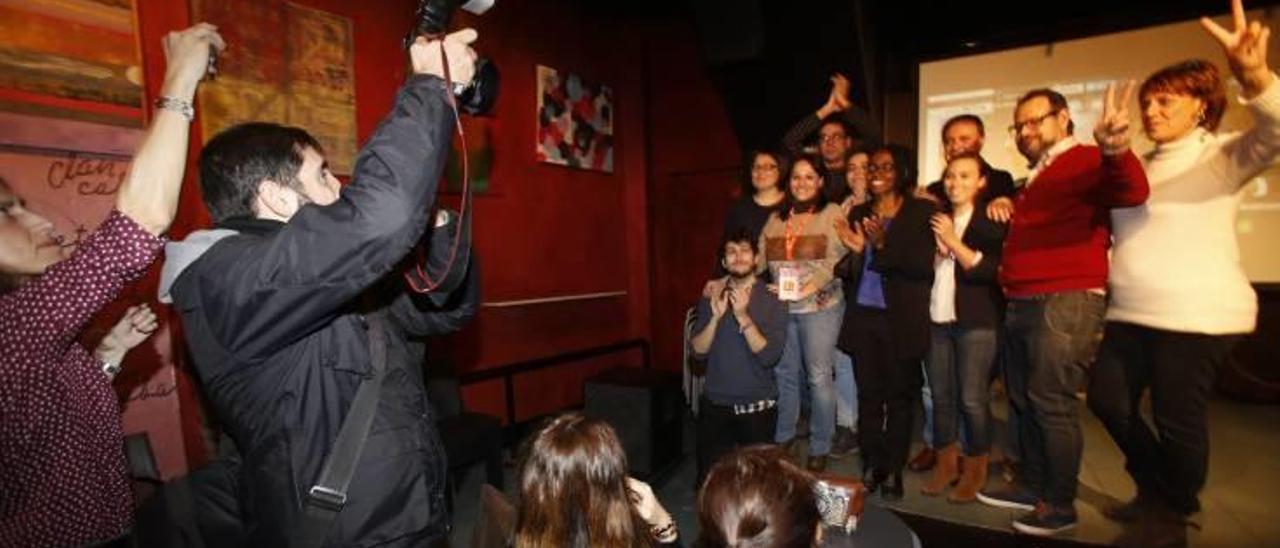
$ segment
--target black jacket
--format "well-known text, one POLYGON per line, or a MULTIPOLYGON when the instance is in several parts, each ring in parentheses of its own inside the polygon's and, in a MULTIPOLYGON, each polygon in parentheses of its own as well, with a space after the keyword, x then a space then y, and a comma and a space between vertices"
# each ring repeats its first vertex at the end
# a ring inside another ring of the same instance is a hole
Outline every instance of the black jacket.
POLYGON ((997 278, 1008 225, 990 220, 982 210, 975 210, 961 240, 969 248, 982 253, 982 260, 971 270, 967 271, 957 263, 955 270, 956 287, 955 304, 958 325, 971 328, 996 328, 1002 324, 1005 300, 997 278))
MULTIPOLYGON (((304 206, 287 224, 243 219, 223 224, 237 233, 224 236, 175 274, 171 292, 183 322, 196 371, 221 421, 241 452, 240 499, 250 546, 284 546, 300 519, 305 493, 315 481, 362 379, 372 373, 364 314, 384 310, 389 324, 388 371, 377 413, 351 484, 348 502, 333 526, 326 546, 419 545, 448 531, 443 492, 445 465, 416 360, 400 347, 406 335, 427 335, 455 330, 475 312, 474 271, 461 262, 458 272, 468 272, 468 289, 421 298, 404 293, 395 269, 425 232, 435 192, 450 145, 452 121, 442 80, 415 75, 398 94, 395 106, 357 158, 353 181, 330 206, 304 206)), ((441 255, 437 240, 449 241, 445 229, 432 236, 433 263, 441 255)), ((456 273, 446 284, 455 289, 464 283, 456 273)))
MULTIPOLYGON (((1012 176, 1009 172, 992 167, 983 160, 988 170, 987 181, 987 187, 978 201, 980 205, 984 205, 991 200, 1000 197, 1007 197, 1012 198, 1016 192, 1017 186, 1012 176)), ((927 185, 926 190, 942 204, 947 204, 949 200, 946 194, 943 180, 939 179, 927 185)))
MULTIPOLYGON (((894 359, 905 359, 922 357, 927 353, 930 341, 929 305, 934 273, 933 261, 936 245, 929 219, 936 209, 932 202, 912 196, 907 196, 885 235, 885 246, 874 253, 870 268, 881 274, 888 319, 893 337, 894 359)), ((856 321, 857 293, 863 274, 864 254, 850 251, 835 267, 835 273, 844 280, 848 302, 837 347, 851 355, 854 347, 853 327, 856 321)), ((868 202, 853 209, 848 216, 851 223, 873 215, 872 203, 868 202)))

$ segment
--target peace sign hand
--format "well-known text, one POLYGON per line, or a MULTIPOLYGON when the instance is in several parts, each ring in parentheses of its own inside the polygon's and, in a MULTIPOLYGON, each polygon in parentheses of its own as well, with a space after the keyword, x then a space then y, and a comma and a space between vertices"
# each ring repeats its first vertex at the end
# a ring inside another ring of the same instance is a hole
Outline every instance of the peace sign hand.
POLYGON ((1109 84, 1106 90, 1105 95, 1102 115, 1094 131, 1095 140, 1104 154, 1110 156, 1122 153, 1130 147, 1130 118, 1128 106, 1132 98, 1135 85, 1134 81, 1128 80, 1117 98, 1114 83, 1109 84))
POLYGON ((1267 64, 1267 46, 1271 30, 1257 21, 1249 22, 1246 18, 1241 0, 1233 0, 1232 7, 1233 30, 1228 31, 1206 16, 1199 19, 1203 28, 1218 41, 1227 57, 1228 63, 1236 79, 1244 86, 1246 97, 1253 97, 1265 90, 1270 83, 1273 76, 1267 64))

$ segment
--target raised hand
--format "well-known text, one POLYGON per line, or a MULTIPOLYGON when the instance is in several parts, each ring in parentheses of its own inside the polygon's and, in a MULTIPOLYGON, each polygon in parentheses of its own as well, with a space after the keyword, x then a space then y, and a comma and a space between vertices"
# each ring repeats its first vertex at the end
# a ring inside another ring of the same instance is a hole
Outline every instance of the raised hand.
POLYGON ((1241 0, 1233 0, 1232 5, 1233 30, 1227 30, 1208 17, 1203 17, 1199 20, 1203 28, 1218 41, 1223 49, 1233 74, 1245 89, 1245 96, 1251 97, 1261 93, 1271 82, 1273 75, 1267 64, 1267 47, 1270 33, 1270 29, 1257 21, 1247 21, 1241 0))
POLYGON ((733 288, 728 295, 734 314, 740 316, 746 314, 751 295, 751 285, 733 288))
POLYGON ((1116 92, 1116 87, 1114 82, 1108 85, 1105 94, 1102 114, 1098 123, 1094 130, 1095 141, 1105 155, 1114 155, 1122 153, 1130 147, 1130 118, 1128 106, 1133 96, 1135 84, 1134 80, 1128 80, 1117 97, 1116 92))
POLYGON ((207 72, 211 53, 224 50, 226 45, 222 37, 218 34, 216 25, 202 22, 181 31, 171 31, 163 38, 162 43, 166 61, 166 71, 161 93, 165 97, 190 101, 194 95, 197 85, 207 72))
POLYGON ((704 286, 702 296, 712 300, 721 293, 727 280, 727 275, 726 277, 709 280, 704 286))
POLYGON ((93 353, 101 360, 119 366, 125 354, 130 350, 140 344, 158 329, 158 320, 155 314, 144 303, 130 307, 123 316, 111 329, 99 344, 93 353))
POLYGON ((448 58, 449 75, 454 83, 464 85, 469 84, 475 74, 475 65, 478 55, 470 46, 479 37, 475 29, 465 28, 449 34, 442 40, 429 40, 425 37, 419 36, 410 48, 410 55, 414 72, 418 74, 430 74, 443 78, 445 73, 441 52, 442 47, 448 58))
POLYGON ((865 248, 866 238, 859 223, 855 223, 851 226, 849 222, 844 218, 838 218, 832 223, 841 242, 850 250, 856 253, 862 253, 865 248))
POLYGON ((710 304, 712 312, 714 318, 721 318, 729 308, 728 297, 728 291, 724 291, 724 286, 722 285, 720 290, 714 295, 709 297, 710 304))
POLYGON ((866 236, 866 240, 877 250, 882 249, 885 244, 886 232, 884 224, 880 218, 874 217, 867 217, 861 221, 862 229, 866 236))
POLYGON ((935 213, 930 220, 931 227, 939 243, 949 249, 953 250, 960 239, 956 234, 954 222, 950 215, 943 213, 935 213))
POLYGON ((831 95, 840 111, 849 109, 852 105, 850 98, 851 83, 843 74, 837 73, 831 77, 832 87, 832 91, 831 95))

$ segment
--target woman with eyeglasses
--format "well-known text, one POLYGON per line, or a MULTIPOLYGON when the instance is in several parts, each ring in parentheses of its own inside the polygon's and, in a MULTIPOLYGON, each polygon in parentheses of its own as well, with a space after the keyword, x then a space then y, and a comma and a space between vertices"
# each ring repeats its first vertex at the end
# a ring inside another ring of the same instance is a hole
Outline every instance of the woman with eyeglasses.
POLYGON ((859 439, 864 465, 863 480, 870 492, 879 491, 885 500, 897 500, 903 496, 902 473, 910 448, 913 413, 921 392, 921 362, 929 348, 929 300, 934 274, 933 262, 935 242, 930 220, 936 209, 932 202, 913 196, 915 155, 907 148, 890 144, 873 152, 869 168, 871 201, 854 208, 846 219, 836 220, 837 233, 849 254, 837 265, 837 274, 856 292, 839 337, 839 349, 853 354, 859 395, 859 439))
POLYGON ((810 389, 811 405, 808 468, 817 471, 825 470, 833 439, 836 415, 833 373, 836 340, 843 316, 844 302, 841 281, 833 275, 833 267, 847 253, 835 231, 835 221, 843 216, 840 207, 827 202, 823 194, 824 168, 821 161, 812 156, 800 156, 791 165, 787 198, 780 210, 771 215, 760 236, 761 271, 767 267, 773 282, 769 286, 788 306, 787 341, 776 371, 779 393, 778 404, 778 423, 774 439, 780 444, 791 444, 796 436, 796 426, 800 410, 800 381, 804 368, 810 389))
MULTIPOLYGON (((749 153, 750 164, 747 171, 741 179, 741 196, 731 207, 725 219, 722 240, 744 229, 754 239, 758 239, 761 232, 769 217, 781 207, 786 196, 783 177, 789 171, 788 158, 782 153, 764 150, 756 150, 749 153)), ((723 277, 725 273, 717 255, 715 277, 723 277)))
POLYGON ((1235 228, 1241 188, 1280 157, 1280 85, 1267 60, 1268 28, 1247 20, 1240 0, 1233 1, 1233 30, 1227 30, 1205 17, 1200 22, 1221 46, 1255 125, 1242 133, 1215 134, 1227 102, 1224 82, 1213 62, 1192 59, 1160 69, 1145 80, 1139 90, 1143 130, 1157 146, 1143 158, 1151 189, 1146 205, 1111 211, 1114 238, 1109 283, 1111 291, 1103 341, 1089 391, 1088 407, 1100 418, 1125 455, 1128 470, 1137 484, 1137 497, 1130 502, 1103 512, 1119 522, 1151 517, 1180 521, 1200 508, 1198 493, 1205 483, 1208 460, 1207 403, 1217 368, 1225 363, 1235 342, 1256 328, 1257 298, 1241 266, 1235 228), (1155 432, 1138 413, 1140 398, 1150 389, 1155 432))

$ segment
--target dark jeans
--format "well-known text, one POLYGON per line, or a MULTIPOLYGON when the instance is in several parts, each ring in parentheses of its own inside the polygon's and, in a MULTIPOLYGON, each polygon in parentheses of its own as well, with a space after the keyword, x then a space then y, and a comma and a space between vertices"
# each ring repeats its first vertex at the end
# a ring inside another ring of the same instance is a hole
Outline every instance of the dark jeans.
POLYGON ((989 382, 997 347, 997 333, 995 328, 966 328, 950 323, 932 325, 931 332, 932 338, 927 367, 933 402, 934 447, 941 448, 956 442, 959 435, 960 417, 963 416, 968 435, 965 450, 967 455, 974 456, 988 454, 991 446, 991 423, 989 382))
POLYGON ((778 414, 776 406, 767 410, 749 414, 735 415, 731 406, 724 406, 712 403, 706 397, 700 399, 697 423, 697 441, 696 445, 698 458, 697 487, 701 485, 702 480, 717 460, 740 446, 773 442, 778 414))
POLYGON ((1008 300, 1006 320, 1006 383, 1010 403, 1015 409, 1022 453, 1020 481, 1044 501, 1058 507, 1070 508, 1076 495, 1082 448, 1082 436, 1079 423, 1079 403, 1076 393, 1096 353, 1106 302, 1104 295, 1083 291, 1075 291, 1008 300))
POLYGON ((911 444, 914 411, 919 405, 922 383, 921 356, 897 356, 887 315, 884 311, 859 306, 855 313, 853 325, 855 376, 859 391, 858 438, 864 464, 888 473, 898 472, 905 466, 911 444))
POLYGON ((1158 497, 1180 513, 1189 514, 1199 510, 1198 494, 1205 482, 1208 460, 1207 403, 1217 367, 1226 361, 1232 348, 1241 337, 1172 332, 1119 322, 1108 322, 1098 362, 1091 381, 1088 401, 1090 409, 1098 416, 1126 457, 1126 467, 1144 495, 1158 497), (1142 393, 1150 387, 1156 433, 1138 413, 1142 393))

